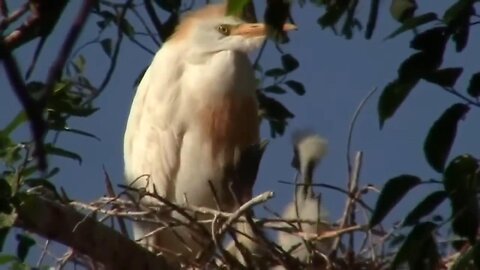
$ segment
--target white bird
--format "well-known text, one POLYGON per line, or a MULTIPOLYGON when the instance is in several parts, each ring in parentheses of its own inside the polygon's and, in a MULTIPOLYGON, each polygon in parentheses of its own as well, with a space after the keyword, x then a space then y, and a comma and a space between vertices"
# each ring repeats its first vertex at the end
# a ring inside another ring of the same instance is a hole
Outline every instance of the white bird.
MULTIPOLYGON (((320 203, 319 199, 314 193, 312 185, 313 171, 327 152, 327 141, 318 135, 310 134, 298 134, 294 139, 294 150, 295 154, 292 164, 299 172, 299 176, 303 181, 302 185, 297 186, 294 200, 288 204, 282 216, 284 219, 295 219, 308 220, 315 223, 295 223, 294 225, 299 227, 294 233, 302 232, 312 234, 321 234, 331 228, 328 222, 328 215, 320 203)), ((302 238, 300 236, 285 232, 279 232, 278 241, 280 246, 287 251, 291 251, 291 255, 306 263, 310 260, 311 254, 309 249, 302 238)), ((312 247, 315 251, 328 255, 332 247, 332 239, 325 239, 327 240, 316 241, 312 247)))
MULTIPOLYGON (((226 5, 208 5, 184 18, 172 36, 156 54, 139 85, 131 107, 124 138, 124 157, 126 181, 138 188, 145 188, 149 192, 155 192, 170 201, 205 207, 218 208, 209 181, 213 186, 222 211, 233 211, 239 206, 235 204, 234 196, 244 201, 251 197, 251 187, 236 183, 233 195, 228 188, 230 179, 226 174, 227 169, 237 164, 242 149, 259 142, 259 120, 256 96, 256 82, 253 69, 247 53, 259 47, 266 38, 266 26, 261 23, 246 23, 238 18, 226 15, 226 5)), ((197 243, 181 229, 174 234, 170 228, 144 239, 142 244, 156 251, 170 251, 163 254, 168 258, 173 253, 191 259, 204 247, 204 243, 197 243), (180 241, 179 236, 185 241, 180 241)), ((138 222, 134 227, 134 237, 137 239, 154 230, 156 226, 138 222)), ((155 199, 144 197, 140 203, 158 205, 155 199)), ((294 25, 285 24, 285 31, 296 29, 294 25)))

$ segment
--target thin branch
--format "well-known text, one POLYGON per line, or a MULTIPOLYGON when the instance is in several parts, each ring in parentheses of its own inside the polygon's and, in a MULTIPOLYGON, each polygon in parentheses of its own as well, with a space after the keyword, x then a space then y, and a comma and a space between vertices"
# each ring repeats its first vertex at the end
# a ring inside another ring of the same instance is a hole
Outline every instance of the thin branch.
POLYGON ((445 87, 442 87, 442 89, 451 94, 458 97, 466 102, 467 104, 475 106, 480 108, 480 102, 476 101, 475 101, 460 93, 454 89, 445 87))
POLYGON ((145 8, 149 17, 159 36, 162 41, 165 42, 167 38, 163 30, 163 25, 155 11, 154 6, 153 8, 152 0, 144 0, 144 2, 145 8))
POLYGON ((360 103, 355 111, 349 126, 347 142, 346 156, 348 169, 349 179, 351 176, 352 171, 351 160, 351 146, 352 142, 353 134, 358 117, 369 99, 375 92, 379 88, 375 87, 366 95, 360 103))

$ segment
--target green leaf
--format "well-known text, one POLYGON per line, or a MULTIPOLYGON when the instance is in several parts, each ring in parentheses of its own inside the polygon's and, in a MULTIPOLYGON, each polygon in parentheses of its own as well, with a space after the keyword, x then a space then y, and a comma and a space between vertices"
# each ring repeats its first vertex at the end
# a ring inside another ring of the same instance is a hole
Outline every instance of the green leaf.
POLYGON ((417 3, 413 0, 392 0, 390 8, 390 13, 394 19, 395 19, 400 22, 404 22, 405 20, 410 19, 413 17, 414 13, 417 8, 417 3))
POLYGON ((269 86, 265 88, 264 87, 264 92, 279 94, 285 94, 286 92, 286 90, 277 85, 273 85, 269 86))
POLYGON ((408 263, 409 267, 408 269, 438 269, 440 258, 433 234, 434 230, 436 229, 436 225, 430 222, 426 222, 417 225, 413 228, 396 254, 391 266, 392 269, 396 269, 403 264, 408 263))
POLYGON ((83 55, 79 55, 75 61, 73 61, 72 65, 77 73, 83 73, 84 69, 85 69, 86 61, 83 55))
POLYGON ((456 136, 458 123, 465 115, 469 111, 469 107, 465 104, 457 103, 448 108, 433 124, 429 131, 424 144, 424 151, 426 159, 430 166, 439 173, 443 172, 445 165, 447 159, 456 136))
POLYGON ((386 39, 390 39, 402 33, 415 28, 421 25, 423 25, 436 20, 438 19, 438 17, 435 13, 431 12, 429 13, 423 14, 412 18, 406 19, 400 27, 385 38, 386 39))
POLYGON ((9 135, 17 128, 23 123, 27 121, 27 117, 25 112, 23 111, 22 111, 17 114, 17 115, 2 131, 4 134, 8 136, 9 135))
POLYGON ((300 95, 304 95, 305 93, 306 92, 303 84, 297 81, 291 80, 289 80, 284 83, 293 90, 296 94, 300 95))
POLYGON ((393 208, 410 190, 416 186, 421 183, 421 179, 415 176, 411 175, 401 175, 387 181, 380 194, 371 218, 369 224, 370 227, 373 227, 380 223, 393 208))
POLYGON ((451 204, 453 220, 452 223, 452 229, 457 235, 465 237, 473 244, 476 240, 477 231, 479 224, 479 208, 476 193, 480 180, 478 160, 468 155, 463 155, 455 158, 448 166, 445 171, 443 181, 445 189, 448 193, 451 204))
POLYGON ((418 83, 419 79, 408 81, 401 81, 397 79, 386 86, 383 91, 379 99, 378 106, 378 111, 380 128, 382 128, 386 120, 392 117, 400 106, 404 101, 410 92, 416 85, 418 83))
POLYGON ((455 261, 451 267, 450 270, 455 270, 476 269, 480 269, 480 243, 476 243, 475 245, 470 247, 467 251, 461 252, 460 251, 460 255, 455 261))
POLYGON ((76 160, 81 164, 82 163, 82 159, 81 156, 75 153, 64 149, 58 148, 54 146, 51 144, 46 144, 45 147, 46 153, 49 154, 59 156, 76 160))
POLYGON ((112 49, 113 45, 112 44, 112 39, 108 38, 101 40, 101 46, 103 50, 110 59, 112 55, 112 49))
POLYGON ((480 97, 480 72, 476 72, 478 73, 473 74, 470 80, 469 85, 467 89, 468 94, 473 97, 477 98, 480 97))
POLYGON ((4 265, 12 262, 17 261, 17 257, 13 255, 3 254, 1 255, 0 256, 0 265, 4 265))
POLYGON ((290 54, 283 54, 281 58, 283 68, 286 72, 290 72, 298 68, 299 67, 299 63, 297 59, 295 58, 290 54))
POLYGON ((4 213, 8 214, 12 212, 11 200, 12 194, 12 190, 10 185, 6 179, 0 178, 0 213, 4 213))
POLYGON ((447 192, 442 190, 433 192, 426 197, 419 203, 417 205, 407 216, 403 222, 402 226, 408 226, 415 225, 420 219, 434 211, 448 196, 447 192))
POLYGON ((284 69, 278 68, 272 68, 274 69, 267 70, 265 73, 266 76, 271 77, 279 77, 284 75, 288 73, 284 69))
POLYGON ((463 72, 463 68, 459 67, 455 68, 449 68, 441 69, 434 71, 423 78, 429 82, 436 84, 443 87, 447 87, 450 88, 454 86, 459 77, 462 73, 463 72))
POLYGON ((23 262, 28 254, 29 251, 31 247, 35 244, 35 240, 33 239, 29 236, 25 234, 17 234, 16 237, 17 241, 19 242, 17 248, 17 255, 20 261, 23 262))
POLYGON ((229 15, 240 16, 243 12, 244 7, 251 1, 249 0, 228 0, 227 5, 227 15, 229 15))

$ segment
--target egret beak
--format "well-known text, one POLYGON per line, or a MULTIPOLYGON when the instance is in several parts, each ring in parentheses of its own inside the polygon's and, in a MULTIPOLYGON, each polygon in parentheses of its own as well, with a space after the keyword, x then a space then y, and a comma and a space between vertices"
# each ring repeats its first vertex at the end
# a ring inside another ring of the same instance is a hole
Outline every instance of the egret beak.
MULTIPOLYGON (((267 34, 267 25, 263 23, 243 23, 232 29, 230 35, 238 35, 246 37, 257 37, 266 36, 267 34)), ((290 31, 295 30, 298 28, 294 25, 289 23, 285 23, 283 26, 283 31, 290 31)))

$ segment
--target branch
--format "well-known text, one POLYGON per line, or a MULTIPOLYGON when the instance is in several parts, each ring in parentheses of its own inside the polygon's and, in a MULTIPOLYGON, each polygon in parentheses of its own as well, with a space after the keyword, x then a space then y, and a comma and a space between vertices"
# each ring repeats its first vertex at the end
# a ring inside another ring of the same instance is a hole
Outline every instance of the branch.
POLYGON ((156 256, 133 241, 124 237, 118 232, 112 229, 90 217, 85 216, 72 208, 34 195, 28 195, 16 209, 18 214, 15 226, 19 227, 40 235, 48 239, 56 241, 68 246, 82 253, 103 264, 106 269, 173 269, 167 265, 162 257, 156 256))

